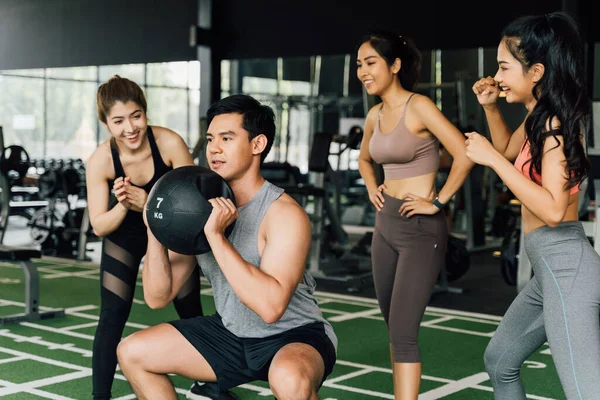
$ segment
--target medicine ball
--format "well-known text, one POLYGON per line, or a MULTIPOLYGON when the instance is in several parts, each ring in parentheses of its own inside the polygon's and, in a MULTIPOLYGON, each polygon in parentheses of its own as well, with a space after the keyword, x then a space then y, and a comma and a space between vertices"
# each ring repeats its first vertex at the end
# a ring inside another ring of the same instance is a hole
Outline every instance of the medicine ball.
MULTIPOLYGON (((180 254, 191 255, 201 254, 211 251, 209 244, 204 233, 204 227, 214 207, 207 200, 218 197, 222 197, 230 199, 235 203, 233 192, 227 183, 221 176, 207 168, 196 166, 183 166, 168 172, 159 179, 150 191, 146 205, 146 215, 150 229, 159 242, 169 249, 180 254)), ((235 221, 225 229, 225 237, 229 236, 234 227, 235 221)))

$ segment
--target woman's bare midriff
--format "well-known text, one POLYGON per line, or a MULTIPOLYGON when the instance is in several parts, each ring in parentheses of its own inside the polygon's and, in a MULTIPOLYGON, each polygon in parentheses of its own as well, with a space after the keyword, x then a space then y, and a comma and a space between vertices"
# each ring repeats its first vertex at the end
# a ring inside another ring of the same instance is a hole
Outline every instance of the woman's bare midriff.
MULTIPOLYGON (((536 229, 546 225, 543 221, 538 218, 532 213, 522 204, 521 209, 524 231, 524 235, 536 229)), ((562 222, 573 221, 579 221, 578 210, 578 194, 572 194, 569 199, 569 204, 566 212, 562 222)))
POLYGON ((411 194, 426 198, 433 200, 435 197, 435 190, 434 186, 436 173, 432 173, 419 176, 402 179, 387 179, 384 183, 386 187, 385 193, 390 196, 401 199, 407 194, 411 194))

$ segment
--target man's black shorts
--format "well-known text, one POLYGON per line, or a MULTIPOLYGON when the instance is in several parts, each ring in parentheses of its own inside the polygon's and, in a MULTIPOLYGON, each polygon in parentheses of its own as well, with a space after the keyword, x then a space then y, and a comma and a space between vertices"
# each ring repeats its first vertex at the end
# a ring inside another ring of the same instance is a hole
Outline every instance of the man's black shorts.
POLYGON ((311 346, 317 350, 323 359, 325 370, 322 383, 332 371, 336 361, 336 352, 333 344, 326 334, 323 323, 317 322, 298 327, 282 333, 263 338, 239 338, 225 328, 219 315, 215 315, 184 319, 170 322, 199 352, 206 360, 212 368, 217 378, 220 390, 224 391, 239 385, 256 380, 268 381, 268 372, 272 359, 281 348, 290 343, 303 343, 311 346))

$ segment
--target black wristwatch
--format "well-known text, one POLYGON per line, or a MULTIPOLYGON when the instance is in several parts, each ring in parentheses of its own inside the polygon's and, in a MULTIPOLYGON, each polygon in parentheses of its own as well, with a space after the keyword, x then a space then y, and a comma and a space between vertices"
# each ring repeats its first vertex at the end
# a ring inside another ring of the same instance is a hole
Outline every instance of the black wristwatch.
POLYGON ((446 205, 440 202, 438 197, 437 197, 433 200, 432 204, 438 208, 438 209, 442 210, 444 207, 446 205))

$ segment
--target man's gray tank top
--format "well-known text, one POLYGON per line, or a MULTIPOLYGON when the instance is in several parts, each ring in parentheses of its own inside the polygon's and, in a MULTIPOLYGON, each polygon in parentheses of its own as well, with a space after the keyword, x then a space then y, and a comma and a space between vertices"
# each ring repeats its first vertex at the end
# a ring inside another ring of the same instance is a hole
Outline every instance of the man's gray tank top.
MULTIPOLYGON (((322 322, 327 335, 337 350, 337 338, 330 323, 323 317, 314 295, 316 283, 308 271, 304 272, 303 281, 298 285, 282 318, 273 324, 267 324, 253 311, 247 307, 240 301, 222 272, 211 252, 196 256, 205 276, 212 286, 217 313, 221 316, 224 326, 235 335, 242 338, 260 338, 278 334, 308 324, 316 322, 322 322)), ((260 225, 270 205, 281 196, 284 190, 266 181, 250 202, 238 208, 238 217, 235 222, 235 226, 228 239, 244 260, 259 268, 261 259, 258 248, 258 234, 260 225)), ((280 261, 285 265, 285 258, 280 261)), ((286 218, 282 215, 278 218, 286 218)))

